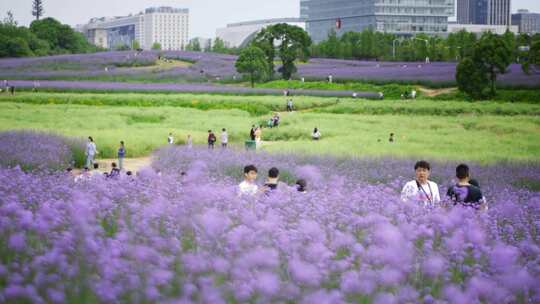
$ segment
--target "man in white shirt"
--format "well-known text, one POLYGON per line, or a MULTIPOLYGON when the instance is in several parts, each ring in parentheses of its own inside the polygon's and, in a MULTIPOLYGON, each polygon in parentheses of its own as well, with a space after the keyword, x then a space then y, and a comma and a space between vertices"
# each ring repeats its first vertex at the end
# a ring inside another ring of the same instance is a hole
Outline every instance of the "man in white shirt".
POLYGON ((243 182, 239 184, 239 190, 238 194, 241 196, 242 195, 255 195, 258 191, 258 187, 255 183, 255 181, 257 177, 257 168, 253 165, 249 165, 244 168, 244 180, 243 182))
POLYGON ((222 148, 226 148, 228 143, 228 136, 227 132, 225 128, 223 128, 222 131, 220 138, 221 140, 221 144, 222 148))
POLYGON ((174 143, 174 139, 172 133, 169 133, 168 140, 167 138, 168 144, 172 144, 174 143))
POLYGON ((401 194, 401 199, 404 201, 411 201, 420 203, 426 206, 433 206, 440 202, 440 196, 437 184, 433 182, 428 180, 430 173, 431 168, 429 163, 425 161, 418 161, 415 165, 415 169, 416 179, 407 183, 403 188, 401 194))
POLYGON ((90 136, 89 135, 88 140, 89 140, 87 144, 85 154, 87 158, 86 161, 86 167, 91 168, 93 167, 94 162, 94 158, 97 153, 98 155, 98 152, 96 146, 92 137, 90 136))

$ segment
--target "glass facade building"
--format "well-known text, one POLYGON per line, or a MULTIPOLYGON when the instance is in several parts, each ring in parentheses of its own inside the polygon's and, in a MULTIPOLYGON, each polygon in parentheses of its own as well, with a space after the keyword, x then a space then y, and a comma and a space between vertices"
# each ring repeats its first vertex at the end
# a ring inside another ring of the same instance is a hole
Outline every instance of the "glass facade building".
POLYGON ((540 13, 532 13, 527 10, 518 10, 517 14, 512 14, 512 24, 518 26, 520 33, 524 33, 533 34, 540 33, 540 13))
POLYGON ((510 12, 511 0, 457 0, 457 22, 460 24, 473 24, 496 25, 510 25, 510 12))
POLYGON ((408 36, 418 33, 439 34, 447 32, 448 17, 454 15, 454 0, 301 0, 300 11, 301 18, 306 19, 306 28, 312 39, 317 42, 326 39, 330 30, 335 30, 338 35, 350 31, 361 31, 368 28, 378 31, 408 36))

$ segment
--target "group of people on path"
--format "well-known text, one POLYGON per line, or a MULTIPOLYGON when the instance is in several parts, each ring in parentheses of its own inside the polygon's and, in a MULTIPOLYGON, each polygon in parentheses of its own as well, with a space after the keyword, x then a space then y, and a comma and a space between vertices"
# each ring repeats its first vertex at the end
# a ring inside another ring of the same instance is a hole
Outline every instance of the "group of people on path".
MULTIPOLYGON (((405 184, 401 192, 401 199, 404 201, 409 201, 422 204, 426 207, 434 207, 440 205, 442 201, 440 195, 438 185, 429 179, 431 171, 431 167, 429 163, 425 161, 418 161, 415 165, 415 179, 405 184)), ((460 205, 473 208, 477 210, 487 210, 488 206, 485 198, 483 195, 478 182, 470 177, 470 168, 465 164, 461 164, 456 167, 456 173, 457 183, 448 188, 447 195, 448 200, 455 205, 460 205)))

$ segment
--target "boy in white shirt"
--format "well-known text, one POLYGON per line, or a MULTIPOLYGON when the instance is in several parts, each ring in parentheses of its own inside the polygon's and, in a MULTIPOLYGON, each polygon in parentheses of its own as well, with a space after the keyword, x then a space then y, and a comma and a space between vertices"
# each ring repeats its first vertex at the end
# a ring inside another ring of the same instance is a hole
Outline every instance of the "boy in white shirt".
POLYGON ((244 168, 244 180, 243 182, 239 184, 239 190, 238 194, 241 195, 255 195, 258 191, 258 187, 255 183, 256 177, 257 179, 257 168, 253 165, 249 165, 244 168))
POLYGON ((415 169, 416 179, 407 183, 403 188, 401 194, 401 199, 404 201, 411 201, 421 203, 425 206, 433 206, 441 201, 438 186, 435 182, 433 182, 428 180, 430 173, 431 168, 429 163, 425 161, 418 161, 415 165, 415 169))

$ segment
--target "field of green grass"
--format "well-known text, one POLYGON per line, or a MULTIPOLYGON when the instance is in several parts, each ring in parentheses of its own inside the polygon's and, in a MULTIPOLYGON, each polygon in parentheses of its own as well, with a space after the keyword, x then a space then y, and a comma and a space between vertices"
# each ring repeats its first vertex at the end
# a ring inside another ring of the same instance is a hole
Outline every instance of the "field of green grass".
MULTIPOLYGON (((511 103, 418 100, 414 101, 374 101, 343 99, 338 102, 334 98, 294 97, 295 105, 301 110, 293 113, 281 113, 282 121, 280 128, 263 130, 264 150, 275 152, 293 152, 362 157, 380 157, 385 156, 421 158, 445 160, 466 160, 487 163, 498 161, 538 161, 540 157, 540 105, 511 103), (314 142, 309 138, 313 127, 319 127, 323 136, 322 141, 314 142), (396 133, 396 142, 390 144, 387 139, 390 132, 396 133)), ((70 136, 85 137, 92 135, 96 140, 101 157, 108 158, 114 157, 118 142, 125 140, 129 157, 147 156, 156 148, 166 143, 168 133, 172 131, 178 144, 182 144, 188 134, 192 135, 196 144, 205 144, 208 128, 217 131, 227 127, 231 143, 241 148, 252 124, 261 124, 270 117, 273 111, 283 111, 285 103, 284 97, 268 96, 231 96, 176 94, 127 94, 21 93, 14 96, 0 95, 0 130, 19 129, 45 130, 70 136)))

